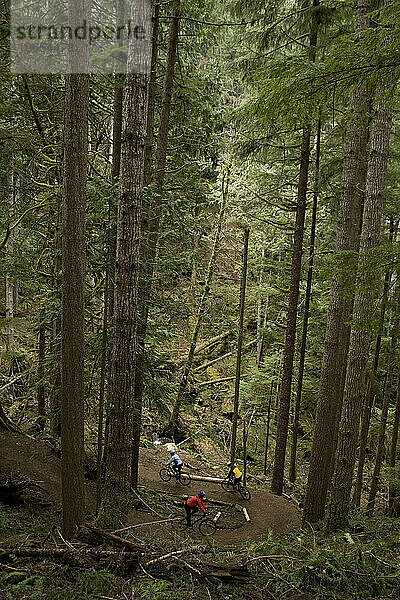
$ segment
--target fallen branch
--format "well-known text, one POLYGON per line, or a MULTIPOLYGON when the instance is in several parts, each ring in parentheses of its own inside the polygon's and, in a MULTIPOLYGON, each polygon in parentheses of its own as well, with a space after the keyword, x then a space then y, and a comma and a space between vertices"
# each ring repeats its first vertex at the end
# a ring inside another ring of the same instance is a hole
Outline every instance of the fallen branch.
POLYGON ((147 526, 157 525, 175 521, 180 520, 180 518, 167 518, 169 519, 164 519, 159 521, 147 522, 139 524, 132 525, 124 528, 123 529, 115 530, 113 534, 117 533, 121 533, 130 530, 147 526))
MULTIPOLYGON (((235 375, 234 377, 222 378, 223 379, 212 380, 204 382, 198 384, 197 383, 198 387, 203 387, 209 385, 214 385, 227 382, 233 381, 236 379, 235 375)), ((240 376, 243 378, 247 377, 247 375, 245 374, 240 376)))
MULTIPOLYGON (((193 373, 197 373, 208 368, 209 367, 233 355, 235 353, 233 352, 229 352, 225 354, 212 360, 205 363, 193 369, 193 373)), ((248 343, 244 346, 245 349, 250 347, 256 343, 258 339, 255 339, 248 343)))
POLYGON ((205 546, 194 546, 196 547, 191 547, 186 549, 172 552, 169 553, 146 562, 144 566, 147 567, 153 564, 155 564, 164 560, 181 555, 185 553, 192 552, 204 552, 205 550, 205 546))
POLYGON ((195 568, 191 565, 178 557, 171 557, 175 560, 178 560, 190 571, 194 573, 199 576, 202 576, 202 574, 199 570, 195 568))
POLYGON ((194 356, 198 354, 209 347, 223 340, 229 336, 231 332, 225 332, 197 346, 194 352, 194 356))
POLYGON ((174 496, 177 494, 174 492, 163 490, 159 490, 146 488, 145 486, 137 486, 146 491, 146 493, 161 494, 174 496))
POLYGON ((152 512, 162 519, 164 516, 155 511, 150 505, 146 503, 136 490, 135 491, 132 487, 131 490, 131 492, 135 494, 137 497, 143 504, 145 506, 152 512))
POLYGON ((12 559, 14 557, 25 557, 43 559, 50 559, 67 563, 73 565, 78 565, 82 564, 82 560, 89 559, 99 560, 120 557, 137 561, 139 557, 138 552, 123 552, 89 549, 75 549, 77 550, 66 549, 20 548, 13 548, 4 550, 0 552, 0 561, 12 559))
POLYGON ((252 576, 249 572, 247 567, 247 563, 243 565, 229 565, 210 563, 205 564, 210 570, 209 575, 226 582, 235 581, 246 581, 252 576))
POLYGON ((113 533, 106 531, 87 523, 85 523, 85 527, 101 537, 102 537, 110 541, 129 549, 137 551, 142 551, 146 550, 146 546, 142 544, 137 544, 135 543, 115 535, 113 533))
POLYGON ((246 561, 246 565, 259 560, 275 560, 286 559, 301 562, 307 562, 303 559, 299 559, 299 558, 286 555, 262 555, 264 556, 259 556, 248 560, 246 561))

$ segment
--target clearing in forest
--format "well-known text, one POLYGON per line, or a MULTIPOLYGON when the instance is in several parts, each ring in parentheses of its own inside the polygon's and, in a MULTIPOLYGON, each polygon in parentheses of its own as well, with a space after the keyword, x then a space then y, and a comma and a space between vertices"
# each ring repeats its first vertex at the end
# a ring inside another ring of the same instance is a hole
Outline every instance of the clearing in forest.
MULTIPOLYGON (((161 515, 167 516, 172 512, 177 515, 184 515, 184 508, 178 505, 184 501, 184 495, 195 495, 200 489, 207 493, 209 511, 213 514, 220 510, 222 514, 220 523, 227 528, 218 529, 214 536, 216 542, 225 545, 240 545, 249 541, 262 539, 270 529, 277 534, 299 529, 301 524, 301 514, 296 506, 284 498, 273 495, 268 490, 258 487, 251 487, 252 499, 247 503, 239 495, 225 492, 218 483, 194 481, 187 488, 172 480, 167 484, 159 479, 159 470, 168 461, 168 451, 164 448, 141 448, 140 453, 139 486, 139 495, 146 498, 145 502, 161 515), (239 510, 239 506, 246 507, 251 519, 248 523, 239 510), (231 504, 231 507, 215 505, 211 501, 231 504)), ((0 474, 3 479, 11 474, 38 482, 46 488, 56 502, 60 502, 61 496, 60 460, 49 445, 30 437, 3 431, 0 449, 0 474)), ((185 469, 193 475, 223 477, 223 471, 209 466, 206 462, 181 450, 179 453, 185 464, 185 469)), ((129 514, 128 525, 133 525, 157 521, 159 517, 142 506, 138 510, 134 509, 129 514)), ((91 514, 95 505, 95 484, 91 481, 86 481, 86 499, 87 511, 91 514)), ((154 535, 159 531, 164 533, 170 531, 168 525, 137 528, 135 533, 143 537, 154 535)))

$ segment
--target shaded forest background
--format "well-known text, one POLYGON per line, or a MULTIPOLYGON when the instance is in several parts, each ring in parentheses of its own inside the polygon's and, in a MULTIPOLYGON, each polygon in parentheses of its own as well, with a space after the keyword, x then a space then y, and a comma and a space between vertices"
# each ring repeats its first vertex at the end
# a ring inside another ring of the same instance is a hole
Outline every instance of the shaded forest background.
MULTIPOLYGON (((269 477, 274 493, 293 492, 304 505, 304 525, 326 519, 331 530, 346 525, 355 505, 372 515, 375 507, 399 516, 399 484, 397 438, 400 418, 398 333, 399 321, 399 148, 398 127, 399 3, 325 2, 174 2, 155 6, 152 73, 149 82, 127 77, 123 103, 124 77, 91 74, 81 116, 87 111, 87 146, 77 158, 87 162, 85 228, 84 341, 83 395, 85 453, 97 466, 105 488, 101 518, 107 523, 124 511, 124 489, 137 485, 137 450, 155 435, 191 438, 192 449, 205 453, 213 444, 230 456, 236 401, 240 394, 236 457, 253 475, 269 477), (116 254, 123 263, 117 207, 130 192, 128 177, 137 177, 141 222, 135 234, 139 279, 135 282, 134 347, 127 347, 123 323, 112 319, 122 293, 115 275, 116 254), (113 456, 113 436, 121 423, 123 387, 119 366, 123 351, 126 364, 132 365, 135 394, 126 393, 126 437, 133 442, 133 461, 126 459, 125 472, 112 472, 122 455, 113 456), (240 291, 243 287, 243 232, 249 232, 249 240, 240 387, 236 386, 240 291), (129 126, 143 133, 143 160, 136 164, 129 153, 129 126), (147 104, 129 114, 129 98, 138 100, 140 89, 147 89, 147 104), (122 496, 110 499, 115 488, 122 496)), ((67 379, 62 380, 62 295, 68 296, 61 248, 70 234, 65 220, 68 191, 74 184, 73 153, 65 144, 76 106, 68 95, 79 89, 77 81, 60 75, 11 75, 5 46, 2 59, 0 124, 1 200, 0 211, 1 290, 0 421, 3 428, 16 428, 60 447, 62 401, 67 379)), ((74 123, 71 135, 83 135, 74 123)))

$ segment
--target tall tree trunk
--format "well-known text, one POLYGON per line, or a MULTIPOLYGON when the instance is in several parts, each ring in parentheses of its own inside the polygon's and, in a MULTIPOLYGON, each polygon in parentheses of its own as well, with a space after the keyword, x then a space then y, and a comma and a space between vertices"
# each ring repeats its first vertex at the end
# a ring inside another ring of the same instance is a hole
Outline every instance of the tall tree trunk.
MULTIPOLYGON (((13 321, 14 317, 14 283, 10 272, 7 270, 5 277, 5 286, 4 290, 5 294, 5 316, 7 320, 6 331, 7 349, 12 352, 14 348, 14 325, 13 321)), ((11 169, 8 182, 9 186, 8 195, 8 216, 10 223, 14 217, 15 209, 15 192, 14 161, 11 159, 11 169)), ((6 246, 6 251, 8 260, 12 260, 14 252, 14 229, 12 229, 9 234, 6 246)))
MULTIPOLYGON (((400 363, 398 363, 397 374, 397 387, 395 411, 392 433, 390 448, 389 466, 392 470, 395 467, 397 458, 397 449, 399 433, 400 419, 400 363)), ((392 483, 389 487, 389 512, 391 516, 393 514, 394 502, 395 498, 399 493, 398 486, 392 483)))
MULTIPOLYGON (((164 81, 162 102, 155 163, 154 176, 156 192, 156 200, 151 199, 144 210, 139 287, 139 309, 137 339, 137 351, 135 367, 134 416, 132 450, 131 481, 133 489, 137 488, 140 439, 144 380, 144 357, 150 300, 152 291, 159 229, 162 213, 162 193, 165 177, 169 127, 174 81, 174 73, 179 35, 180 18, 180 0, 174 0, 172 7, 172 18, 170 23, 166 66, 164 81)), ((153 22, 152 51, 152 63, 149 87, 148 117, 144 161, 144 185, 149 186, 151 182, 152 151, 154 132, 154 119, 158 46, 159 16, 159 6, 157 2, 155 9, 153 22)))
POLYGON ((109 526, 113 526, 126 517, 128 508, 131 473, 133 407, 135 363, 137 347, 136 334, 138 311, 138 289, 139 255, 142 214, 142 199, 144 180, 144 151, 146 139, 146 128, 149 75, 134 73, 131 68, 131 61, 134 57, 135 48, 131 42, 128 57, 128 72, 125 83, 121 164, 121 172, 118 202, 114 318, 114 334, 112 356, 112 371, 110 387, 109 434, 105 481, 98 520, 109 526))
MULTIPOLYGON (((132 459, 131 472, 131 484, 133 489, 137 489, 138 479, 139 455, 142 414, 142 408, 144 381, 144 363, 145 343, 149 306, 148 302, 150 294, 147 290, 147 286, 151 286, 153 262, 148 256, 148 239, 146 233, 146 218, 144 218, 142 242, 141 247, 141 261, 139 277, 139 308, 137 338, 137 352, 135 364, 134 418, 133 425, 132 459)), ((154 136, 154 127, 156 92, 157 59, 158 55, 159 17, 159 3, 157 2, 154 8, 151 70, 149 84, 149 94, 146 133, 146 142, 144 154, 144 186, 150 186, 152 175, 152 159, 154 136)), ((144 206, 144 214, 147 214, 148 206, 144 206)))
POLYGON ((302 139, 300 176, 298 190, 296 218, 292 257, 290 290, 287 317, 280 396, 273 475, 271 485, 271 491, 276 494, 282 494, 289 420, 291 392, 296 332, 297 312, 303 243, 307 188, 310 148, 311 126, 306 126, 303 130, 302 139))
MULTIPOLYGON (((116 209, 110 197, 108 207, 108 217, 106 241, 106 267, 104 287, 103 324, 101 364, 99 394, 97 469, 96 483, 97 491, 97 508, 98 510, 101 497, 101 471, 107 460, 109 423, 108 404, 106 400, 106 378, 111 379, 111 362, 109 358, 109 331, 113 323, 114 297, 114 277, 116 253, 116 240, 117 236, 116 225, 116 209), (103 451, 103 429, 104 411, 106 420, 104 435, 104 454, 103 451)), ((121 160, 123 98, 125 77, 124 73, 116 73, 114 77, 112 131, 112 157, 111 174, 113 182, 117 185, 119 181, 121 160)), ((126 0, 116 0, 116 25, 124 25, 126 16, 126 0)), ((122 37, 119 41, 119 46, 123 45, 122 37)))
MULTIPOLYGON (((303 515, 303 525, 320 520, 324 517, 326 500, 331 478, 339 423, 342 405, 342 389, 347 358, 350 328, 347 324, 350 320, 352 311, 352 300, 342 295, 342 283, 338 275, 334 275, 331 284, 329 305, 315 423, 314 435, 303 515)), ((336 243, 336 253, 358 251, 363 198, 366 174, 366 154, 369 129, 370 94, 365 86, 361 84, 351 94, 349 104, 350 117, 346 131, 341 194, 338 219, 336 243)), ((377 7, 376 0, 358 0, 356 22, 356 34, 361 35, 364 30, 372 25, 368 14, 377 7)))
POLYGON ((299 421, 303 382, 306 350, 311 295, 313 271, 316 231, 316 226, 318 195, 319 172, 320 164, 321 121, 321 117, 319 117, 317 128, 316 153, 314 192, 313 200, 312 217, 310 239, 309 262, 305 299, 302 336, 300 350, 300 358, 297 388, 294 411, 293 426, 290 460, 289 481, 295 482, 296 478, 296 459, 299 421))
POLYGON ((397 300, 395 308, 395 319, 393 325, 388 361, 388 366, 383 400, 380 425, 375 463, 367 505, 366 516, 372 517, 374 510, 376 497, 378 489, 380 473, 382 464, 385 442, 389 406, 392 388, 393 373, 396 360, 396 354, 399 331, 400 309, 400 290, 397 290, 397 300))
POLYGON ((229 189, 229 182, 230 174, 229 170, 224 177, 222 184, 222 197, 220 210, 211 254, 206 279, 202 296, 199 303, 190 347, 179 388, 178 393, 172 412, 170 422, 167 430, 174 431, 178 428, 179 414, 182 402, 186 391, 188 380, 191 370, 195 351, 204 315, 214 273, 217 255, 220 243, 224 218, 229 189))
POLYGON ((370 340, 369 330, 361 329, 358 321, 363 320, 370 311, 374 292, 379 284, 376 273, 368 275, 368 260, 373 250, 379 245, 380 238, 383 204, 392 118, 391 100, 392 94, 387 93, 392 90, 394 79, 393 73, 378 85, 376 93, 377 105, 371 132, 371 145, 369 155, 365 200, 363 216, 357 279, 353 312, 353 323, 351 331, 343 403, 343 410, 339 431, 336 468, 333 481, 329 515, 329 528, 334 529, 347 525, 355 463, 362 403, 365 392, 366 370, 370 340))
MULTIPOLYGON (((62 264, 62 198, 55 197, 54 206, 54 218, 55 222, 54 237, 54 251, 55 257, 52 272, 51 282, 53 293, 60 305, 60 309, 52 320, 51 325, 51 337, 49 346, 49 350, 52 360, 51 374, 52 384, 49 402, 50 429, 54 437, 59 438, 61 434, 61 310, 62 282, 61 278, 62 264)), ((62 180, 62 176, 60 176, 60 181, 62 180)))
POLYGON ((372 410, 375 395, 374 392, 375 378, 379 363, 380 352, 381 348, 382 334, 387 303, 387 297, 389 285, 390 275, 386 273, 382 298, 379 326, 379 333, 376 340, 370 375, 367 382, 366 390, 362 412, 361 420, 360 441, 359 455, 353 500, 356 507, 360 507, 364 466, 365 462, 367 441, 372 410))
POLYGON ((108 338, 108 306, 109 282, 108 273, 109 265, 105 268, 107 268, 104 285, 103 325, 102 334, 101 362, 100 369, 99 399, 98 416, 97 446, 96 479, 96 511, 100 508, 101 496, 102 463, 103 455, 103 426, 104 416, 105 394, 105 384, 107 364, 108 338))
POLYGON ((236 364, 235 387, 232 428, 230 454, 230 460, 233 465, 235 461, 236 447, 237 430, 239 406, 240 382, 241 378, 241 359, 243 339, 243 333, 244 315, 247 275, 248 249, 250 229, 246 226, 244 230, 243 239, 244 246, 243 251, 243 261, 241 281, 238 330, 237 355, 236 364))
MULTIPOLYGON (((61 441, 62 463, 61 473, 62 487, 63 533, 67 539, 72 538, 78 525, 83 522, 84 512, 84 324, 85 237, 86 184, 88 145, 88 106, 89 78, 85 71, 88 65, 88 45, 71 48, 69 58, 72 74, 66 74, 64 134, 64 188, 62 226, 62 327, 61 350, 61 441), (77 69, 78 64, 84 68, 77 69)), ((71 24, 83 21, 87 16, 88 4, 79 0, 69 0, 69 15, 71 24)))
POLYGON ((260 270, 258 291, 257 314, 257 354, 256 363, 258 367, 260 366, 262 357, 263 349, 263 310, 265 302, 263 295, 264 272, 265 266, 265 248, 262 248, 261 257, 261 266, 260 270))
MULTIPOLYGON (((104 434, 104 457, 103 453, 103 425, 104 419, 107 370, 109 380, 111 373, 111 363, 109 359, 109 328, 113 318, 114 300, 114 284, 113 273, 115 269, 116 249, 116 213, 113 203, 110 198, 108 206, 108 217, 106 241, 106 267, 104 285, 103 323, 100 373, 99 396, 98 425, 96 480, 96 508, 99 509, 101 500, 101 489, 102 467, 106 460, 106 454, 108 447, 108 411, 106 408, 106 430, 104 434)), ((112 165, 111 170, 112 180, 116 185, 119 181, 121 158, 123 103, 123 94, 125 74, 119 73, 114 76, 113 111, 112 126, 112 165)), ((116 0, 116 25, 123 25, 125 21, 125 0, 116 0)), ((119 46, 123 45, 122 37, 119 41, 119 46)))
POLYGON ((46 350, 46 329, 45 324, 42 320, 39 327, 38 359, 38 366, 37 375, 38 379, 37 398, 37 408, 39 417, 37 422, 42 430, 44 428, 45 406, 45 398, 44 375, 44 365, 46 350))
POLYGON ((271 410, 272 400, 274 385, 274 379, 271 380, 268 402, 267 413, 267 419, 266 434, 264 450, 264 461, 263 474, 266 475, 267 471, 268 452, 269 448, 270 429, 271 419, 271 410))
POLYGON ((400 373, 400 364, 399 363, 397 373, 398 377, 398 381, 396 397, 395 415, 394 416, 392 435, 390 449, 390 454, 389 467, 395 467, 396 463, 397 449, 400 421, 400 373))
MULTIPOLYGON (((306 123, 303 128, 302 136, 300 170, 297 197, 296 219, 292 253, 291 276, 287 315, 287 321, 285 337, 281 385, 275 450, 274 465, 271 486, 271 491, 276 494, 281 495, 283 490, 284 473, 288 432, 295 347, 298 302, 303 248, 304 227, 306 207, 310 152, 311 124, 306 123)), ((312 19, 309 46, 310 59, 315 63, 318 32, 318 14, 316 10, 312 19)), ((313 0, 314 9, 319 6, 319 0, 313 0)))

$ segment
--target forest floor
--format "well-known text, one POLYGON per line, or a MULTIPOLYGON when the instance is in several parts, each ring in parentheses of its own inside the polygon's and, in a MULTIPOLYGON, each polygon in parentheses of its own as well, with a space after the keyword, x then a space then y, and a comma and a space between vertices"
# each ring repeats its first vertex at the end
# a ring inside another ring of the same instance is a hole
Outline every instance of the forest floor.
MULTIPOLYGON (((2 431, 0 446, 0 484, 11 477, 13 481, 28 479, 46 488, 52 501, 51 507, 31 504, 14 506, 0 503, 0 550, 12 550, 11 554, 0 559, 0 600, 193 600, 200 597, 212 600, 358 600, 399 600, 400 582, 398 559, 400 548, 400 526, 397 519, 389 519, 381 513, 373 519, 365 520, 357 513, 355 526, 330 536, 317 529, 300 530, 300 511, 294 503, 271 494, 262 486, 251 485, 252 499, 246 503, 236 495, 224 492, 218 483, 199 482, 185 488, 174 481, 166 483, 159 480, 159 470, 169 457, 166 447, 141 447, 138 507, 129 513, 129 525, 138 527, 119 533, 132 543, 145 542, 145 550, 135 562, 129 563, 131 552, 121 552, 120 544, 113 545, 104 536, 73 540, 73 546, 66 546, 61 533, 61 502, 60 459, 49 445, 29 437, 2 431), (177 527, 166 524, 151 526, 144 525, 170 516, 183 517, 183 495, 196 493, 201 489, 206 490, 210 514, 221 511, 220 526, 212 540, 190 533, 180 533, 177 527), (77 564, 40 552, 67 552, 77 564), (249 523, 235 504, 247 507, 251 519, 249 523), (111 551, 109 558, 94 559, 97 551, 111 551), (92 553, 88 558, 77 549, 92 553)), ((192 475, 222 476, 225 457, 212 447, 194 453, 178 451, 192 475)), ((86 509, 88 522, 94 519, 95 483, 86 480, 86 509)))
MULTIPOLYGON (((195 481, 188 487, 181 486, 176 480, 166 483, 159 479, 159 470, 167 462, 169 455, 165 447, 140 448, 139 494, 147 505, 163 517, 167 517, 172 512, 178 517, 184 514, 184 508, 178 504, 184 500, 184 495, 194 495, 200 490, 205 490, 209 503, 209 508, 212 515, 219 510, 222 514, 219 523, 221 527, 214 536, 216 543, 224 545, 240 545, 250 540, 254 541, 264 538, 269 529, 277 534, 284 533, 299 529, 301 524, 301 514, 296 505, 285 498, 275 496, 262 487, 251 487, 252 499, 247 503, 237 493, 231 494, 224 491, 218 483, 195 481), (247 522, 243 513, 239 510, 239 506, 246 507, 251 520, 247 522), (230 507, 213 505, 212 501, 228 503, 230 507)), ((38 483, 48 491, 56 505, 61 501, 60 460, 55 451, 45 443, 30 437, 3 431, 0 449, 0 475, 8 477, 11 473, 14 478, 22 477, 38 483)), ((221 467, 210 465, 206 459, 181 451, 179 453, 185 465, 184 469, 195 475, 218 477, 224 476, 221 467)), ((135 525, 162 520, 142 504, 139 510, 134 509, 129 512, 128 525, 135 525)), ((93 513, 95 505, 95 486, 93 481, 86 480, 86 510, 89 519, 93 513)), ((142 528, 144 539, 163 530, 168 532, 169 524, 142 528)))

